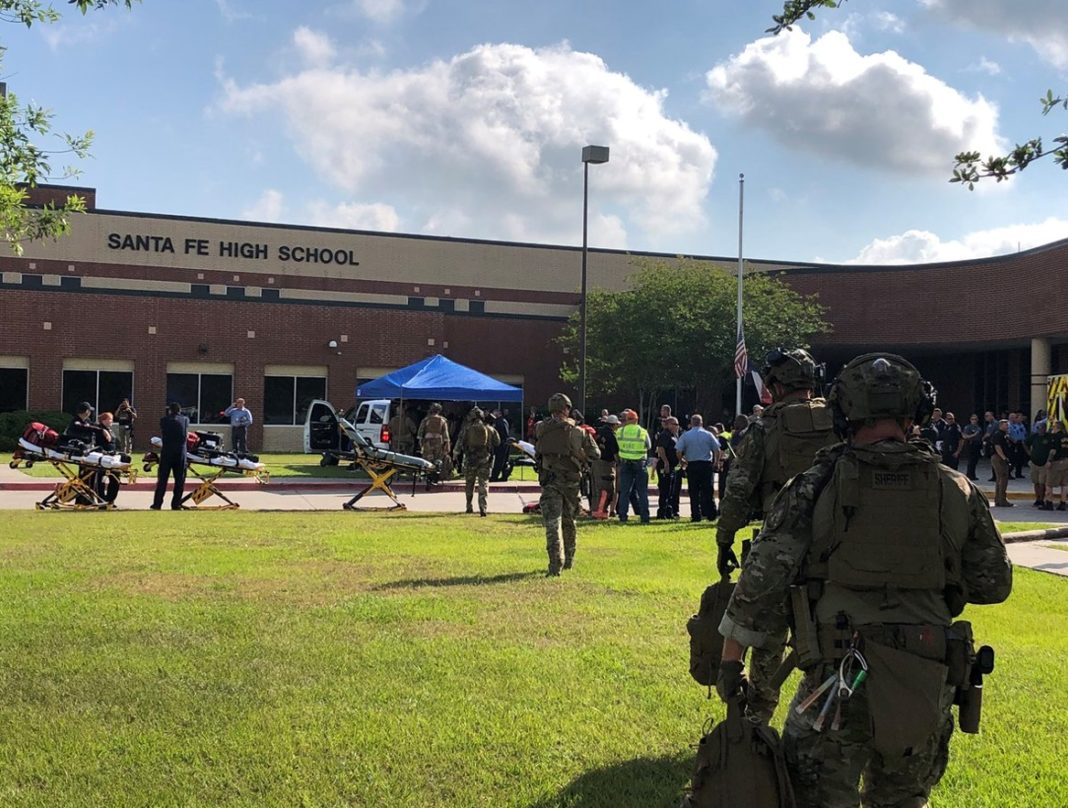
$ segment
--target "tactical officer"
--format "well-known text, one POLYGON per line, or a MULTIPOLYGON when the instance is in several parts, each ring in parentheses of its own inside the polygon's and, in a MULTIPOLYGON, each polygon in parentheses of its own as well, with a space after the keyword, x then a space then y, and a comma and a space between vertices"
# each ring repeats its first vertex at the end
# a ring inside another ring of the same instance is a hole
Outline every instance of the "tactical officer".
POLYGON ((953 621, 966 605, 1004 602, 1011 590, 1012 568, 984 497, 963 474, 943 466, 925 441, 906 441, 911 426, 927 419, 934 405, 934 390, 908 361, 893 354, 865 354, 845 365, 828 396, 836 432, 847 441, 820 452, 811 468, 794 478, 776 498, 744 567, 720 627, 725 640, 717 689, 723 699, 745 697, 744 649, 777 642, 787 625, 784 596, 789 590, 798 660, 805 674, 785 722, 784 739, 786 758, 799 806, 834 808, 858 805, 862 777, 865 806, 922 806, 945 770, 953 725, 950 707, 957 687, 966 687, 973 657, 970 624, 953 621))
POLYGON ((540 509, 545 524, 549 576, 559 576, 562 569, 572 569, 576 546, 576 518, 580 509, 580 480, 583 469, 601 455, 594 439, 570 419, 571 401, 565 394, 557 393, 550 398, 548 404, 551 417, 539 423, 536 428, 535 461, 541 486, 540 509))
MULTIPOLYGON (((728 576, 739 564, 732 547, 736 532, 747 524, 753 510, 768 514, 773 498, 790 478, 810 467, 818 450, 836 442, 831 412, 824 399, 814 397, 815 388, 824 375, 822 365, 818 366, 810 354, 802 349, 786 350, 779 348, 768 352, 762 373, 775 401, 747 428, 727 478, 716 535, 718 550, 717 566, 721 575, 728 576)), ((751 716, 769 721, 778 703, 778 688, 771 685, 770 681, 781 663, 786 637, 785 631, 773 645, 755 651, 751 660, 749 706, 751 716)))
POLYGON ((500 436, 496 429, 485 422, 483 411, 476 406, 470 410, 461 429, 454 454, 454 458, 458 463, 460 451, 464 453, 464 466, 466 505, 466 513, 473 513, 472 503, 474 489, 477 481, 479 512, 482 517, 487 516, 487 483, 493 463, 494 453, 500 443, 500 436))
POLYGON ((390 449, 395 452, 410 455, 414 452, 415 447, 416 425, 406 411, 402 402, 397 405, 396 412, 387 424, 390 435, 390 449))
POLYGON ((422 458, 438 465, 438 470, 427 475, 426 487, 429 491, 431 486, 439 484, 439 477, 443 462, 450 455, 450 441, 448 423, 442 415, 442 406, 436 402, 430 405, 428 414, 419 425, 417 436, 419 441, 422 458))

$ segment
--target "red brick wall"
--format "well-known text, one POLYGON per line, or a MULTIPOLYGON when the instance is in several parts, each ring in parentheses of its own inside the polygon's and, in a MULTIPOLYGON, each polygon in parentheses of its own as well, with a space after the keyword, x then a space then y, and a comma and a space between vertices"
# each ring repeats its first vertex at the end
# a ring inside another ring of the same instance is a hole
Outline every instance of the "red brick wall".
POLYGON ((827 309, 827 320, 833 324, 834 333, 819 340, 820 345, 927 345, 943 347, 948 343, 1003 345, 1007 340, 1028 341, 1034 336, 1068 334, 1068 311, 1063 302, 1068 299, 1068 245, 1060 244, 1044 251, 973 262, 915 267, 866 267, 793 270, 780 276, 794 289, 805 294, 816 294, 827 309), (1027 296, 1027 305, 1022 309, 1011 301, 1010 294, 1027 296))
POLYGON ((524 374, 527 401, 542 401, 559 388, 560 351, 553 342, 561 324, 552 321, 446 315, 440 312, 264 303, 243 303, 221 299, 201 300, 14 290, 2 292, 5 327, 0 333, 0 354, 30 356, 29 407, 51 409, 60 407, 63 360, 69 358, 133 359, 136 405, 145 416, 164 411, 167 362, 234 363, 234 394, 243 397, 257 421, 250 436, 251 445, 261 445, 263 378, 265 364, 327 365, 329 373, 328 398, 343 408, 352 403, 358 367, 403 366, 437 352, 491 374, 524 374), (326 347, 332 339, 340 341, 336 350, 326 347), (52 330, 43 330, 44 321, 52 322, 52 330))

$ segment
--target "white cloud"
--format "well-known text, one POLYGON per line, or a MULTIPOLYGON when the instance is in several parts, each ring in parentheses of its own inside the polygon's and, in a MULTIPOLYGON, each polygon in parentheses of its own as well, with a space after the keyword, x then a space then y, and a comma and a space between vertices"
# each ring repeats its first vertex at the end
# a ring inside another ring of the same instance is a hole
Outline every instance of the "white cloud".
POLYGON ((610 145, 611 162, 590 167, 590 243, 601 246, 624 246, 626 228, 639 227, 666 246, 673 234, 695 231, 704 225, 703 205, 713 174, 717 153, 707 138, 663 113, 664 92, 640 87, 623 74, 612 72, 598 56, 573 51, 566 45, 536 50, 514 44, 482 45, 448 60, 386 74, 339 68, 302 71, 272 83, 243 86, 225 78, 219 109, 232 114, 281 114, 297 150, 319 175, 354 197, 368 201, 410 200, 414 210, 403 214, 416 230, 461 236, 573 243, 581 236, 582 146, 590 143, 610 145))
POLYGON ((399 228, 400 218, 397 212, 392 206, 379 203, 366 204, 354 203, 341 203, 332 207, 322 202, 315 202, 309 205, 307 223, 318 226, 387 232, 396 232, 399 228))
POLYGON ((295 46, 307 65, 320 67, 325 66, 332 62, 336 54, 336 49, 328 36, 314 31, 304 26, 300 26, 294 31, 293 40, 295 46))
POLYGON ((385 24, 391 22, 403 14, 405 10, 404 0, 354 0, 353 4, 359 13, 375 22, 385 24))
POLYGON ((837 30, 852 41, 859 41, 864 39, 866 32, 872 30, 892 34, 902 34, 906 28, 905 22, 893 13, 884 11, 872 11, 864 13, 850 13, 843 16, 833 15, 821 18, 821 24, 829 26, 831 30, 837 30))
POLYGON ((1028 0, 1024 2, 1006 2, 1002 0, 920 0, 921 4, 939 16, 957 24, 988 31, 1012 40, 1029 44, 1046 60, 1061 70, 1068 68, 1068 23, 1063 0, 1028 0))
POLYGON ((51 25, 41 26, 42 35, 49 48, 54 52, 89 43, 93 43, 115 31, 119 25, 113 18, 105 19, 101 17, 91 22, 83 22, 70 24, 62 23, 51 25))
POLYGON ((984 153, 997 152, 1002 146, 997 130, 998 109, 981 97, 969 98, 893 51, 869 55, 858 54, 844 33, 831 31, 814 41, 806 32, 798 29, 758 40, 707 73, 707 99, 754 126, 764 129, 786 146, 818 153, 833 159, 900 172, 946 174, 953 154, 973 148, 984 153))
POLYGON ((845 263, 886 265, 968 260, 1007 254, 1040 246, 1068 237, 1068 220, 1051 217, 1037 224, 1016 224, 968 233, 959 240, 942 241, 936 234, 922 230, 909 230, 902 234, 874 240, 862 249, 856 258, 845 263))
POLYGON ((964 69, 968 72, 975 72, 984 73, 991 76, 996 76, 1001 74, 1002 70, 1000 65, 995 61, 991 60, 984 56, 980 56, 979 61, 969 65, 964 69))
POLYGON ((899 34, 904 32, 906 26, 903 20, 893 13, 885 11, 878 11, 873 16, 873 24, 880 30, 899 34))
POLYGON ((226 22, 231 23, 242 20, 250 19, 254 16, 251 13, 237 9, 234 6, 229 0, 215 0, 220 13, 226 22))
POLYGON ((259 222, 280 222, 285 211, 284 198, 280 191, 273 189, 266 189, 252 205, 242 211, 241 218, 259 222))

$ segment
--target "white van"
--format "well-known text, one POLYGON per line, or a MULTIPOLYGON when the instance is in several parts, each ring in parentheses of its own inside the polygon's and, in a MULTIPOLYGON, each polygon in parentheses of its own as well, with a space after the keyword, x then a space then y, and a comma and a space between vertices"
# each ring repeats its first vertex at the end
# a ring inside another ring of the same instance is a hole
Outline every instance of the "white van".
MULTIPOLYGON (((349 451, 351 447, 338 430, 338 413, 330 402, 323 400, 314 400, 309 407, 304 426, 304 453, 321 453, 325 456, 337 451, 349 451)), ((389 399, 363 401, 342 415, 353 424, 359 433, 377 448, 388 449, 390 438, 388 424, 391 417, 391 403, 389 399)))

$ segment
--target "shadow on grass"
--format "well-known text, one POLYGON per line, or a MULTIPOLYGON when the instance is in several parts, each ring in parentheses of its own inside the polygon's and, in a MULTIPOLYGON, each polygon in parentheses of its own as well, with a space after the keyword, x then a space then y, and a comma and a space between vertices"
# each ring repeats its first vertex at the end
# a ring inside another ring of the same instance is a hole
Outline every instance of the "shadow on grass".
POLYGON ((557 795, 531 805, 529 808, 678 808, 693 769, 693 756, 681 757, 640 758, 584 773, 569 784, 557 795))
POLYGON ((519 573, 509 573, 492 576, 464 576, 449 578, 428 578, 400 580, 381 584, 372 587, 372 591, 381 591, 427 587, 480 586, 507 583, 544 576, 544 572, 540 571, 519 573))

